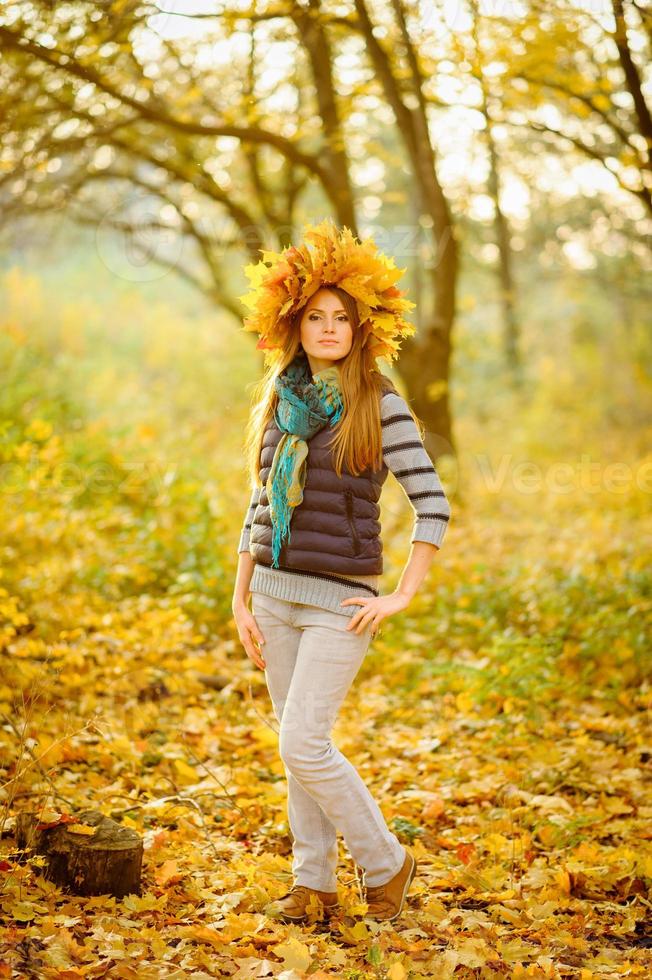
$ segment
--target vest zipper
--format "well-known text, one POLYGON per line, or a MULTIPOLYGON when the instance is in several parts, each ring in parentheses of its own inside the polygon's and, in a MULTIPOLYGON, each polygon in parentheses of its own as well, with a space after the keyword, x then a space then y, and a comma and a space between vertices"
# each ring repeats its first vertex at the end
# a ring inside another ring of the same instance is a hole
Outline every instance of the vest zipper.
POLYGON ((353 491, 349 488, 345 489, 346 505, 346 511, 350 529, 353 538, 354 552, 356 555, 360 553, 360 541, 355 524, 353 512, 353 491))

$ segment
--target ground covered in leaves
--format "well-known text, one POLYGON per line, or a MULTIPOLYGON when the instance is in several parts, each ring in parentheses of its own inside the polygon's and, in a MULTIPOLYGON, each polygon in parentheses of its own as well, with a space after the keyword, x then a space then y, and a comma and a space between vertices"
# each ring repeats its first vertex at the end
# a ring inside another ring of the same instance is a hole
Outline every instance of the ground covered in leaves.
POLYGON ((637 672, 636 640, 649 614, 649 598, 624 593, 634 555, 610 559, 621 580, 600 574, 592 585, 632 627, 609 641, 593 620, 606 618, 609 606, 580 599, 591 586, 588 565, 548 592, 544 580, 563 573, 550 555, 538 593, 530 592, 523 567, 514 588, 514 564, 482 563, 462 582, 452 534, 448 557, 441 554, 437 582, 375 639, 335 726, 334 738, 369 783, 395 833, 413 848, 420 866, 403 915, 395 924, 365 921, 350 855, 341 840, 339 875, 342 912, 330 925, 285 926, 269 920, 262 908, 291 885, 291 844, 285 815, 285 783, 264 675, 244 657, 229 620, 210 636, 172 600, 141 595, 96 608, 87 593, 68 594, 57 636, 41 636, 40 615, 52 625, 51 597, 42 594, 30 610, 4 589, 3 712, 4 811, 2 845, 2 976, 62 977, 365 976, 390 977, 648 977, 651 971, 652 803, 649 796, 651 692, 648 685, 633 686, 637 672), (145 853, 141 895, 83 898, 64 893, 45 878, 41 857, 17 850, 12 828, 20 809, 74 813, 90 806, 144 835, 145 853), (564 619, 552 609, 573 588, 576 617, 564 619), (603 645, 603 663, 581 663, 592 643, 603 645), (592 689, 579 696, 582 672, 590 672, 592 689))

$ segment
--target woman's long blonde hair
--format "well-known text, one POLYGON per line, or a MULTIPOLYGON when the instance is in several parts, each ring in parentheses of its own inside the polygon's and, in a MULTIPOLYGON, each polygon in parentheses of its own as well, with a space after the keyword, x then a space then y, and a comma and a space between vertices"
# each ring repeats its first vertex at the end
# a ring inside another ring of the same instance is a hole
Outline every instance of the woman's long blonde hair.
MULTIPOLYGON (((335 471, 341 479, 343 464, 355 477, 370 466, 375 471, 382 467, 382 433, 380 421, 380 392, 397 390, 390 378, 377 369, 367 347, 361 346, 361 333, 358 329, 359 317, 355 300, 344 290, 334 285, 326 287, 337 295, 348 315, 352 328, 352 345, 348 354, 339 365, 344 409, 340 422, 333 428, 334 436, 331 442, 335 471)), ((260 457, 263 437, 268 423, 273 417, 278 401, 274 383, 276 379, 295 357, 300 345, 300 322, 304 311, 300 310, 289 324, 284 345, 279 351, 278 356, 267 368, 261 380, 254 385, 251 398, 252 403, 245 433, 247 469, 252 486, 261 486, 260 471, 260 457)), ((411 413, 418 427, 422 429, 420 421, 410 407, 411 413)))

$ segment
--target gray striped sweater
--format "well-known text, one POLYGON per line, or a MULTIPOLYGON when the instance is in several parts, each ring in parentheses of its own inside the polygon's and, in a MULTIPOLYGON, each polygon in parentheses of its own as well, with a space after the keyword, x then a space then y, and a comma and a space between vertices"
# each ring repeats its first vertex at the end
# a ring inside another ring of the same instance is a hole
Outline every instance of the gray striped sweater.
MULTIPOLYGON (((400 483, 413 509, 414 515, 411 542, 422 541, 441 546, 447 529, 450 515, 450 506, 435 468, 426 451, 406 402, 401 395, 390 392, 381 398, 381 416, 383 461, 400 483)), ((294 602, 315 605, 351 617, 361 608, 355 604, 340 606, 341 600, 351 597, 379 595, 379 576, 348 575, 279 569, 256 562, 249 587, 251 592, 257 592, 294 602)), ((254 486, 238 544, 238 552, 248 551, 250 530, 260 494, 261 487, 254 486)))

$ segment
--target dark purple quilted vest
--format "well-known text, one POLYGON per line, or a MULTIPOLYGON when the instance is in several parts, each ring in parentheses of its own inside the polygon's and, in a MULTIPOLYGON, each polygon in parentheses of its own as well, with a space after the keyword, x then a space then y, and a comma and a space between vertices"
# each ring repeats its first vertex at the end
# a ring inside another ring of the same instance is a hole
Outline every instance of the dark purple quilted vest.
MULTIPOLYGON (((327 426, 309 440, 305 483, 302 502, 294 510, 290 525, 290 541, 285 540, 279 553, 279 567, 348 575, 381 575, 383 567, 379 498, 388 470, 386 465, 373 473, 369 467, 358 476, 352 475, 344 464, 341 479, 335 471, 329 443, 334 434, 333 428, 327 426)), ((260 457, 262 486, 260 500, 253 517, 250 535, 250 551, 254 562, 272 566, 272 531, 268 499, 265 484, 271 469, 274 451, 283 433, 272 419, 264 434, 260 457)))

